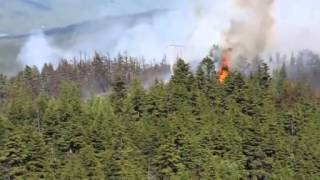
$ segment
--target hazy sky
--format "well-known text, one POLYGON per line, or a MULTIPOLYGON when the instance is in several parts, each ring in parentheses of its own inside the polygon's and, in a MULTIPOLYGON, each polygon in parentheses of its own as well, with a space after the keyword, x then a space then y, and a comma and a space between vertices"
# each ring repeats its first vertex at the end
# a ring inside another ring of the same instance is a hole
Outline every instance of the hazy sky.
MULTIPOLYGON (((42 24, 55 25, 62 24, 66 24, 87 19, 95 18, 99 16, 131 13, 145 11, 152 9, 159 9, 163 8, 172 9, 182 8, 181 6, 187 5, 193 0, 163 0, 159 1, 151 0, 89 0, 0 0, 0 28, 2 31, 9 30, 16 30, 18 25, 24 29, 24 25, 31 28, 42 24), (25 21, 25 18, 30 18, 30 21, 25 21), (17 24, 22 21, 23 19, 25 23, 17 24)), ((275 0, 275 19, 285 25, 303 29, 304 28, 319 26, 320 14, 319 8, 320 6, 320 1, 316 0, 275 0)), ((218 4, 224 4, 231 0, 210 0, 218 4)), ((213 17, 214 19, 220 17, 213 17)))
POLYGON ((316 0, 276 0, 276 5, 274 10, 277 26, 280 47, 281 45, 283 50, 285 46, 291 48, 310 48, 319 52, 320 52, 320 13, 319 9, 320 5, 320 1, 316 0))
MULTIPOLYGON (((4 34, 17 34, 29 32, 39 28, 49 29, 55 27, 65 26, 70 24, 103 17, 138 13, 158 9, 164 9, 171 10, 173 13, 164 18, 156 19, 152 25, 139 25, 122 34, 119 38, 119 41, 114 49, 120 51, 127 47, 133 51, 153 54, 154 50, 162 48, 172 43, 178 42, 187 45, 206 47, 213 43, 218 43, 221 32, 225 30, 228 26, 230 18, 234 18, 236 14, 232 6, 232 0, 123 0, 0 0, 0 36, 4 34), (150 44, 155 45, 150 48, 150 44), (147 49, 147 51, 142 51, 142 49, 147 49)), ((273 12, 276 24, 274 29, 273 40, 273 50, 279 50, 289 53, 294 50, 308 48, 320 52, 320 13, 319 9, 320 5, 320 0, 275 0, 273 12)), ((203 54, 208 50, 205 48, 197 48, 205 50, 197 54, 203 54)))

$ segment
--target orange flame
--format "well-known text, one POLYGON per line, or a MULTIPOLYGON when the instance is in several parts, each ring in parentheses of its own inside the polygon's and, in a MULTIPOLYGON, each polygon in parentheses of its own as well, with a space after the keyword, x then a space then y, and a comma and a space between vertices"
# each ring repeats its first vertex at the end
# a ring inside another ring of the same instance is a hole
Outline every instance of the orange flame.
POLYGON ((222 85, 230 74, 230 70, 229 72, 230 66, 230 55, 231 49, 227 49, 229 50, 224 51, 223 55, 222 60, 221 66, 219 74, 219 80, 222 85))

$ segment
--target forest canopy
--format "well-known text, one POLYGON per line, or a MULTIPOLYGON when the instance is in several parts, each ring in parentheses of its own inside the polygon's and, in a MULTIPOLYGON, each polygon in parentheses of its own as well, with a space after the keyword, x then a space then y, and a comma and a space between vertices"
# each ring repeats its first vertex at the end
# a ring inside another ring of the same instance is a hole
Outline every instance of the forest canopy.
MULTIPOLYGON (((302 79, 295 79, 287 69, 297 68, 296 72, 307 73, 301 70, 296 57, 292 57, 290 64, 283 64, 282 68, 271 71, 268 65, 262 62, 256 63, 256 71, 246 75, 232 70, 224 83, 219 82, 215 60, 209 57, 204 58, 195 71, 191 71, 190 65, 180 58, 177 62, 173 74, 167 82, 160 80, 171 71, 166 63, 147 65, 132 58, 120 56, 114 61, 97 54, 91 62, 74 62, 62 61, 56 69, 47 63, 41 71, 34 67, 27 67, 15 77, 0 76, 0 179, 220 179, 315 179, 320 176, 320 101, 310 86, 300 83, 302 79)), ((313 63, 312 68, 319 67, 319 55, 313 63)))

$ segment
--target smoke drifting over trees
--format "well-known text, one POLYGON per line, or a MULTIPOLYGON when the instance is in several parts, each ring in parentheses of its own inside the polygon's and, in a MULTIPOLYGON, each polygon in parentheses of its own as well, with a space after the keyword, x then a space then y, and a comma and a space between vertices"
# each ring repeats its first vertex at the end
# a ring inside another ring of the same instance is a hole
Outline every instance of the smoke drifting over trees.
MULTIPOLYGON (((63 56, 62 57, 63 52, 57 48, 54 48, 46 38, 44 33, 42 32, 37 32, 29 37, 27 41, 21 49, 19 55, 18 53, 17 61, 20 63, 24 66, 30 65, 34 65, 41 69, 45 63, 51 63, 56 65, 59 63, 57 63, 63 56)), ((66 57, 66 53, 64 56, 66 57)))
POLYGON ((44 91, 51 96, 55 96, 59 93, 58 88, 64 81, 72 81, 78 85, 83 98, 87 99, 98 94, 105 94, 110 93, 112 87, 116 79, 120 77, 125 83, 125 85, 130 85, 134 79, 139 79, 144 85, 147 88, 154 84, 156 80, 163 81, 167 81, 170 77, 170 68, 168 64, 166 64, 165 59, 161 63, 153 64, 149 63, 144 59, 140 59, 119 54, 117 58, 112 58, 96 53, 92 59, 73 59, 72 61, 64 60, 59 61, 56 67, 49 63, 43 64, 41 69, 39 69, 35 66, 32 67, 28 66, 16 76, 11 79, 14 80, 18 80, 21 78, 26 78, 28 84, 30 84, 33 92, 37 94, 44 91))
MULTIPOLYGON (((274 27, 274 19, 272 13, 273 4, 274 0, 234 0, 235 6, 239 8, 243 13, 241 19, 234 19, 231 21, 230 28, 224 35, 224 43, 223 43, 226 48, 232 48, 233 52, 233 61, 239 61, 239 59, 244 58, 250 62, 256 57, 261 54, 265 51, 267 47, 270 47, 272 40, 272 31, 274 27)), ((233 63, 236 64, 236 62, 233 63)))
MULTIPOLYGON (((28 179, 97 180, 103 179, 180 180, 221 179, 226 180, 317 179, 320 175, 320 58, 317 53, 307 50, 287 56, 281 53, 267 53, 272 43, 277 21, 273 16, 273 5, 287 0, 216 0, 162 0, 156 3, 149 0, 115 0, 110 2, 120 2, 123 14, 103 14, 92 19, 46 28, 30 33, 20 32, 9 34, 0 32, 0 180, 28 179), (4 70, 12 76, 1 74, 4 70), (221 16, 221 21, 213 18, 221 16), (12 66, 18 71, 13 73, 12 66)), ((76 1, 57 0, 53 1, 35 0, 9 0, 0 5, 0 21, 3 9, 10 12, 10 1, 13 5, 25 4, 42 12, 57 12, 50 2, 56 5, 71 4, 76 1)), ((87 5, 89 10, 93 3, 107 2, 98 0, 76 0, 87 3, 77 6, 80 10, 87 5)))
MULTIPOLYGON (((96 51, 108 53, 112 56, 116 56, 120 52, 126 52, 132 56, 143 56, 149 59, 153 59, 161 60, 164 55, 169 59, 174 60, 178 54, 170 48, 170 45, 180 45, 184 46, 182 55, 190 61, 199 60, 207 54, 213 44, 219 42, 221 33, 229 21, 229 17, 235 9, 225 11, 228 7, 222 3, 205 0, 199 1, 185 1, 169 2, 163 7, 163 11, 159 10, 146 11, 146 13, 128 14, 113 16, 107 16, 89 21, 85 23, 76 24, 69 26, 64 26, 54 33, 55 28, 44 29, 43 35, 34 34, 27 41, 23 40, 19 41, 18 38, 27 38, 28 33, 16 36, 11 34, 3 39, 8 39, 15 37, 12 41, 18 41, 13 44, 22 44, 18 46, 20 53, 17 60, 24 65, 35 65, 30 61, 34 61, 36 65, 47 62, 57 63, 51 57, 56 57, 65 58, 79 55, 79 52, 83 52, 90 56, 96 51), (39 49, 38 58, 32 49, 39 49), (42 46, 46 56, 42 51, 42 46), (32 55, 33 60, 29 59, 32 55)), ((13 54, 11 55, 12 61, 17 56, 13 54)))
MULTIPOLYGON (((284 30, 282 25, 277 23, 282 16, 277 10, 283 7, 288 1, 280 1, 263 0, 259 1, 245 0, 214 1, 208 0, 192 0, 162 1, 157 7, 148 1, 140 0, 134 3, 124 0, 104 3, 96 1, 77 3, 59 1, 52 3, 35 1, 43 7, 47 7, 45 12, 42 8, 40 14, 27 12, 28 17, 42 16, 34 26, 22 27, 11 34, 5 29, 0 34, 5 32, 6 36, 0 36, 0 54, 4 54, 0 58, 0 71, 9 74, 7 69, 14 69, 12 75, 24 65, 40 65, 49 61, 54 64, 58 61, 50 57, 69 58, 79 56, 79 52, 93 57, 95 50, 115 57, 119 52, 126 52, 132 56, 138 57, 143 56, 147 59, 155 59, 159 61, 166 55, 168 60, 175 60, 177 53, 170 45, 182 45, 182 56, 189 61, 198 61, 207 54, 213 44, 217 43, 224 47, 229 46, 234 47, 234 56, 247 56, 248 61, 257 54, 262 54, 266 49, 268 53, 278 51, 270 46, 273 41, 277 42, 281 37, 277 33, 284 30), (42 41, 34 41, 38 35, 32 35, 29 40, 33 39, 32 43, 26 42, 28 37, 18 35, 27 35, 34 29, 43 29, 42 41), (50 25, 51 19, 46 20, 42 18, 48 17, 50 13, 59 13, 59 18, 62 22, 54 22, 50 25), (88 7, 98 13, 95 15, 77 12, 76 8, 88 7), (37 58, 37 53, 27 52, 31 44, 35 49, 41 47, 46 54, 40 52, 37 58), (62 18, 67 11, 69 5, 70 14, 78 14, 78 20, 74 16, 62 18), (123 7, 121 12, 116 11, 118 7, 123 7), (43 41, 47 41, 47 46, 43 46, 43 41), (32 56, 33 60, 27 59, 32 56), (9 37, 20 37, 13 39, 9 37), (41 26, 40 22, 45 26, 41 26)), ((27 10, 32 7, 34 11, 39 7, 32 3, 23 3, 15 1, 11 3, 18 7, 22 4, 29 4, 27 10)), ((295 46, 303 48, 298 45, 302 44, 307 47, 306 43, 294 42, 290 39, 290 47, 295 46)), ((7 13, 11 12, 10 2, 4 4, 7 13)), ((7 28, 12 30, 13 24, 9 24, 7 28)), ((16 21, 10 19, 7 23, 16 21)), ((290 54, 291 50, 285 52, 290 54)), ((282 42, 282 46, 287 45, 282 42)), ((22 21, 18 18, 17 22, 22 21)))

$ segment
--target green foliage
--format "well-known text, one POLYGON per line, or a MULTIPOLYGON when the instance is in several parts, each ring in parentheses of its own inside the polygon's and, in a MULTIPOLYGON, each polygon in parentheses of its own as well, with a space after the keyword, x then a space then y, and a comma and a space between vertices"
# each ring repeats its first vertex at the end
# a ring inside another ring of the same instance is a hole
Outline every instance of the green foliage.
POLYGON ((3 178, 16 179, 22 178, 23 179, 29 178, 41 179, 45 179, 49 174, 48 153, 48 149, 42 137, 42 135, 33 128, 28 126, 23 127, 18 127, 9 132, 2 148, 1 147, 0 155, 1 173, 3 178))
MULTIPOLYGON (((13 80, 9 81, 4 76, 0 76, 0 179, 90 179, 94 180, 107 179, 219 179, 223 180, 244 179, 258 180, 275 179, 317 179, 320 175, 320 101, 307 86, 290 82, 285 65, 271 76, 267 65, 257 61, 256 70, 249 77, 237 72, 231 72, 225 83, 219 84, 214 61, 209 57, 204 59, 199 65, 196 72, 192 73, 188 64, 180 58, 176 64, 172 78, 168 83, 159 81, 148 89, 138 80, 129 81, 120 74, 129 67, 122 65, 131 59, 122 56, 119 62, 119 77, 107 77, 110 73, 105 71, 103 57, 97 56, 94 62, 95 80, 100 88, 107 89, 105 78, 114 79, 111 93, 102 94, 89 100, 81 98, 82 89, 73 81, 64 82, 59 89, 49 89, 36 87, 42 83, 33 81, 38 76, 43 76, 45 82, 58 81, 46 75, 54 72, 53 67, 45 65, 45 71, 40 74, 36 68, 28 67, 13 80)), ((74 70, 79 73, 65 62, 58 71, 74 70)), ((87 67, 80 67, 85 71, 87 67)))
POLYGON ((124 114, 128 115, 127 116, 126 119, 128 119, 132 121, 136 121, 140 119, 141 119, 142 116, 144 111, 144 102, 145 92, 140 82, 136 80, 134 80, 132 85, 131 87, 128 91, 127 97, 124 101, 124 114))
POLYGON ((84 166, 82 165, 80 157, 76 155, 72 155, 70 158, 69 156, 67 162, 65 165, 62 170, 61 175, 61 179, 69 180, 80 179, 87 179, 86 172, 86 170, 84 166))
POLYGON ((119 115, 123 112, 124 98, 125 100, 127 90, 126 87, 125 83, 122 77, 118 76, 115 81, 113 86, 112 93, 110 97, 113 104, 115 114, 119 115))

